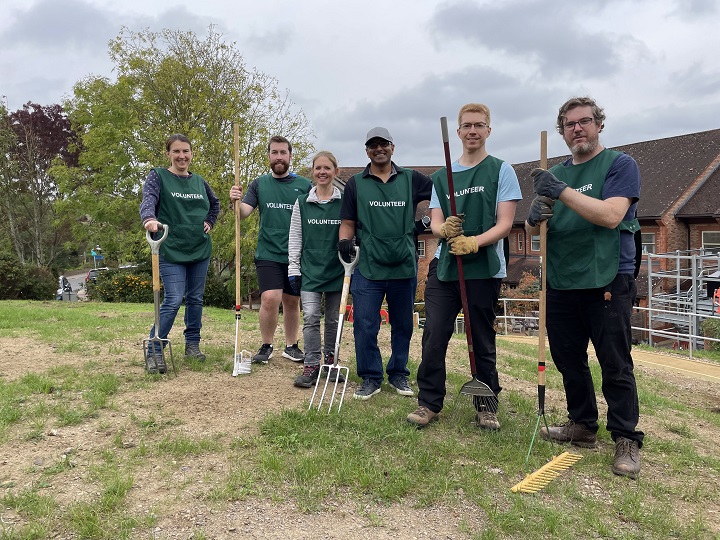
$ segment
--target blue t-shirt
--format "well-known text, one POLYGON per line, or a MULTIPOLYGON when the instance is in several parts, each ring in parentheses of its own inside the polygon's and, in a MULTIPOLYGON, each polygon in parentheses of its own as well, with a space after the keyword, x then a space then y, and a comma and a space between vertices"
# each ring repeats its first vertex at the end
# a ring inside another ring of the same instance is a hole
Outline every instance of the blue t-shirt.
MULTIPOLYGON (((517 201, 522 200, 522 196, 518 180, 515 172, 511 165, 503 161, 500 169, 496 205, 496 213, 497 211, 497 203, 511 201, 517 201)), ((496 251, 500 262, 500 269, 494 278, 503 278, 507 276, 504 250, 502 239, 495 244, 496 251)), ((440 208, 439 200, 435 188, 433 186, 429 209, 440 208)), ((473 168, 461 165, 456 161, 451 165, 453 173, 463 171, 473 168)), ((439 258, 441 249, 439 244, 435 254, 435 258, 439 258)))

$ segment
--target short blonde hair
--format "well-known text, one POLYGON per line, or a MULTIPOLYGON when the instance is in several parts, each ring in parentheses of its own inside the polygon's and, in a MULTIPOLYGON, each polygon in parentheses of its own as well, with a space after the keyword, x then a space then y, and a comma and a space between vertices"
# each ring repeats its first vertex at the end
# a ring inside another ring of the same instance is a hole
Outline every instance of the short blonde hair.
POLYGON ((463 114, 468 113, 483 113, 487 118, 488 124, 489 126, 491 118, 490 115, 490 110, 486 105, 478 103, 469 103, 462 106, 458 114, 458 127, 461 123, 463 114))
POLYGON ((314 155, 312 159, 312 166, 314 167, 316 160, 321 157, 325 157, 329 159, 336 169, 338 169, 338 163, 336 157, 329 151, 325 151, 323 150, 314 155))

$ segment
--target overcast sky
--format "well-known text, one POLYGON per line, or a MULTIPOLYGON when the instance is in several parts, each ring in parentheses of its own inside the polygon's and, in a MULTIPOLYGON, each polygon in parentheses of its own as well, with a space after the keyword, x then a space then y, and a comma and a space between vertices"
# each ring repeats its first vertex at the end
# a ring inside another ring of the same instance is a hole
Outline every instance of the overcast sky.
MULTIPOLYGON (((396 141, 395 162, 407 166, 444 164, 439 118, 446 115, 455 128, 458 108, 466 102, 483 102, 492 109, 492 132, 487 144, 490 153, 513 164, 539 159, 539 131, 548 129, 550 157, 568 153, 554 126, 558 108, 569 96, 592 95, 607 112, 606 126, 601 139, 607 147, 720 128, 720 0, 607 0, 600 2, 553 0, 461 0, 455 1, 393 0, 374 2, 347 0, 208 0, 198 1, 176 0, 0 0, 0 93, 12 112, 30 100, 48 106, 70 96, 74 83, 91 74, 114 78, 106 44, 125 26, 132 30, 172 28, 192 30, 203 39, 210 24, 238 47, 248 64, 274 77, 311 121, 316 148, 334 151, 342 166, 361 166, 368 162, 363 147, 365 133, 375 125, 387 126, 396 141)), ((452 154, 457 157, 461 146, 453 137, 452 154)))

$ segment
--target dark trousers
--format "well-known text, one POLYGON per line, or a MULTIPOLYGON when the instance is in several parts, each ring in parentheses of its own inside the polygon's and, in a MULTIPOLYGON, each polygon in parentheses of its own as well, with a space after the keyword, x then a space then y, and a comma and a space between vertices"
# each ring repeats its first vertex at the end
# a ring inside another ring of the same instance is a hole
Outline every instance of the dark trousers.
MULTIPOLYGON (((446 391, 446 355, 449 341, 453 333, 455 319, 462 308, 459 281, 444 282, 439 280, 436 273, 437 258, 430 263, 425 291, 425 303, 426 317, 422 340, 422 360, 418 370, 418 403, 437 413, 442 410, 446 391)), ((497 394, 501 391, 496 366, 496 353, 494 324, 495 313, 501 282, 498 278, 466 280, 470 326, 478 379, 486 384, 497 394)))
POLYGON ((604 297, 605 289, 558 290, 547 288, 547 333, 553 361, 563 377, 569 416, 574 422, 583 424, 593 431, 598 431, 598 411, 591 373, 588 364, 587 348, 590 340, 593 345, 601 368, 602 378, 602 392, 608 405, 607 430, 611 432, 613 441, 619 436, 635 440, 642 446, 643 433, 636 430, 639 417, 638 397, 631 353, 631 327, 630 318, 636 295, 635 279, 630 275, 618 274, 608 288, 612 298, 608 301, 604 297))

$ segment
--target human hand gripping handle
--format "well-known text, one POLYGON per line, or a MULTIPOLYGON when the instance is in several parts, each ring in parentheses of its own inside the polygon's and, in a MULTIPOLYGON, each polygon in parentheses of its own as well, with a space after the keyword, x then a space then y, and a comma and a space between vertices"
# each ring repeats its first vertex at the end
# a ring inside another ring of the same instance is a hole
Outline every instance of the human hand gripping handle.
POLYGON ((354 239, 342 239, 338 241, 337 248, 338 251, 345 261, 351 261, 355 255, 355 246, 354 239))
POLYGON ((476 236, 469 236, 460 235, 449 239, 448 243, 450 247, 449 253, 456 256, 466 255, 472 253, 477 253, 478 249, 478 242, 476 236))
POLYGON ((528 224, 533 227, 537 226, 541 222, 549 219, 553 217, 555 200, 544 196, 537 196, 532 202, 527 220, 528 224))
POLYGON ((230 199, 232 203, 243 198, 243 191, 242 186, 238 185, 233 185, 230 190, 230 199))
POLYGON ((454 215, 449 216, 442 225, 440 229, 440 234, 442 238, 448 239, 459 236, 463 234, 463 224, 464 216, 465 215, 461 214, 456 216, 454 215))
POLYGON ((534 184, 534 190, 536 194, 556 200, 560 197, 561 192, 568 187, 567 184, 556 178, 553 174, 546 170, 539 168, 534 168, 531 174, 534 184))

